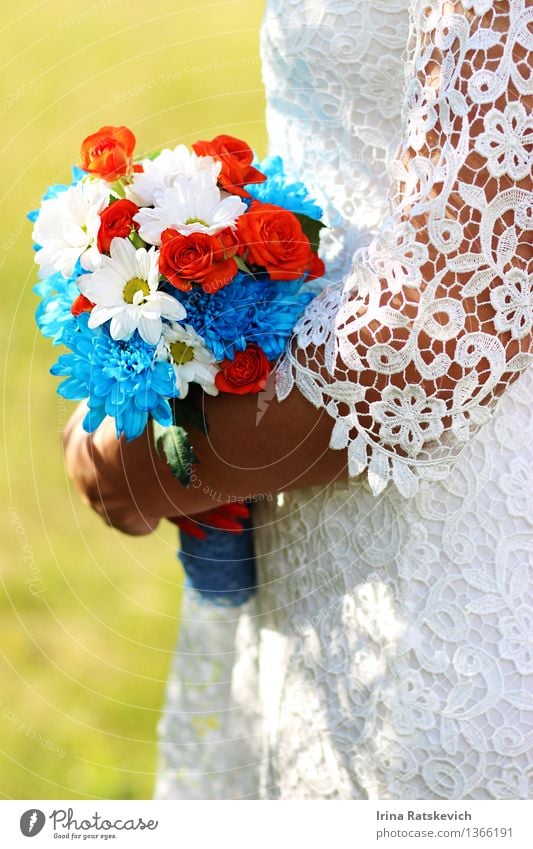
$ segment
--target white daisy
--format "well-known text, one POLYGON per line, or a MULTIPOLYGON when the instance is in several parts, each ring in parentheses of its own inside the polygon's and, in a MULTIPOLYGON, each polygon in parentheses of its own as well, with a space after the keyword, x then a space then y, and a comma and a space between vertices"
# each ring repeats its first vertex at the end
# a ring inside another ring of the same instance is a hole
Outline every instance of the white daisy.
POLYGON ((173 186, 167 189, 160 195, 154 208, 143 208, 133 217, 140 225, 139 235, 149 244, 161 245, 161 233, 168 228, 173 228, 186 235, 195 232, 203 232, 211 235, 227 227, 233 227, 237 218, 248 209, 239 196, 228 195, 224 196, 213 182, 211 173, 203 170, 190 179, 182 177, 176 179, 173 186))
POLYGON ((181 400, 186 397, 190 383, 198 383, 206 393, 213 396, 218 394, 218 389, 215 385, 215 378, 219 370, 214 356, 205 345, 204 340, 190 325, 173 324, 165 324, 157 354, 158 358, 172 363, 176 379, 176 386, 181 400))
POLYGON ((128 239, 115 238, 111 243, 110 257, 102 256, 100 267, 91 274, 83 275, 78 281, 80 292, 97 305, 90 312, 89 327, 94 328, 110 320, 110 334, 114 340, 128 340, 136 329, 148 344, 154 345, 159 342, 162 332, 162 317, 173 320, 185 318, 186 314, 184 306, 171 295, 158 290, 159 273, 158 268, 159 253, 152 247, 148 252, 144 248, 136 249, 128 239))
POLYGON ((132 183, 126 187, 126 196, 139 206, 153 206, 165 189, 173 186, 177 178, 184 177, 188 179, 192 178, 198 173, 202 171, 210 174, 212 182, 215 186, 221 169, 221 163, 215 161, 211 156, 199 156, 181 143, 174 150, 164 149, 154 160, 146 159, 142 161, 143 171, 135 174, 132 183))
POLYGON ((91 268, 99 261, 99 254, 95 244, 100 224, 99 212, 109 203, 109 187, 102 181, 83 181, 59 193, 56 197, 43 201, 33 231, 33 239, 40 247, 35 256, 35 261, 40 267, 40 272, 44 277, 60 271, 66 278, 71 276, 79 258, 84 268, 91 268))

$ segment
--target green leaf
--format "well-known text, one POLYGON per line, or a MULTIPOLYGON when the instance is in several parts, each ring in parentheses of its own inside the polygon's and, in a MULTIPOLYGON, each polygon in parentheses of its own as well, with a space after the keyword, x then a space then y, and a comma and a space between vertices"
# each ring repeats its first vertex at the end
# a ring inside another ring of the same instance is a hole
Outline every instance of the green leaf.
POLYGON ((128 238, 132 243, 136 249, 141 248, 146 248, 147 244, 138 234, 134 227, 132 229, 128 238))
POLYGON ((119 179, 112 184, 111 189, 112 193, 114 193, 117 199, 125 199, 125 190, 124 185, 122 179, 119 179))
POLYGON ((256 279, 253 273, 247 264, 241 256, 235 254, 234 258, 239 270, 245 273, 251 275, 255 279, 256 279))
POLYGON ((198 462, 187 433, 184 428, 176 425, 164 426, 152 419, 153 426, 154 442, 159 457, 162 451, 169 466, 172 475, 185 486, 189 485, 191 477, 192 464, 198 462))
POLYGON ((321 230, 326 226, 320 221, 313 219, 306 215, 301 213, 293 213, 299 221, 303 231, 309 240, 309 241, 314 252, 317 253, 319 245, 319 235, 321 230))

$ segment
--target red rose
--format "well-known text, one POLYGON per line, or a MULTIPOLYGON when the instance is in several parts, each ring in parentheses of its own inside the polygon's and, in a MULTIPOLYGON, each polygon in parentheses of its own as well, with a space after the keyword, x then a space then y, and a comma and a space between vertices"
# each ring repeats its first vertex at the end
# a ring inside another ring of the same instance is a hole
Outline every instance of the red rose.
POLYGON ((218 180, 221 187, 230 193, 245 197, 251 196, 243 187, 246 183, 258 183, 266 180, 266 176, 251 165, 253 158, 253 152, 246 142, 228 135, 219 135, 211 141, 198 141, 192 145, 194 151, 200 156, 210 156, 222 163, 222 167, 218 180))
POLYGON ((128 174, 132 167, 132 156, 136 141, 134 134, 127 128, 123 126, 118 127, 106 126, 84 139, 81 148, 81 168, 89 173, 108 181, 112 182, 128 174))
POLYGON ((324 276, 325 272, 325 267, 324 263, 320 257, 316 253, 312 252, 312 264, 308 274, 308 279, 316 279, 324 276))
POLYGON ((229 227, 217 232, 214 243, 219 247, 215 248, 214 253, 215 259, 219 260, 231 258, 239 251, 240 244, 236 232, 229 227))
POLYGON ((257 393, 265 387, 271 366, 262 349, 254 343, 249 343, 244 351, 237 352, 233 360, 225 359, 220 363, 221 371, 216 374, 215 385, 220 391, 239 395, 251 393, 257 393))
MULTIPOLYGON (((238 271, 236 261, 230 256, 217 235, 213 236, 199 232, 184 235, 173 229, 167 229, 162 234, 162 242, 159 263, 160 271, 176 288, 186 291, 191 289, 193 283, 198 283, 208 293, 212 294, 230 282, 238 271)), ((226 240, 225 231, 222 231, 221 238, 226 240)), ((232 247, 229 252, 237 250, 232 247)))
POLYGON ((84 312, 90 312, 95 305, 95 304, 83 295, 79 294, 72 303, 71 308, 71 312, 74 316, 78 316, 84 312))
POLYGON ((210 272, 200 283, 203 290, 209 294, 213 294, 231 282, 237 273, 238 269, 236 262, 232 257, 227 259, 214 263, 210 272))
POLYGON ((98 234, 97 242, 99 253, 109 253, 111 241, 114 237, 123 238, 128 237, 133 229, 138 230, 139 224, 133 221, 133 217, 139 210, 138 206, 130 200, 122 199, 113 203, 100 213, 101 222, 98 234))
POLYGON ((320 277, 324 272, 324 266, 313 251, 308 238, 304 233, 298 219, 293 213, 278 206, 254 200, 246 213, 240 216, 237 221, 237 232, 241 244, 247 248, 247 259, 249 263, 264 267, 272 280, 290 280, 299 278, 306 273, 311 277, 320 277))
POLYGON ((246 504, 238 502, 231 502, 213 510, 199 514, 193 518, 185 516, 168 517, 170 521, 179 527, 181 531, 199 539, 205 539, 207 535, 204 527, 217 528, 240 534, 244 532, 244 520, 250 516, 250 509, 246 504))

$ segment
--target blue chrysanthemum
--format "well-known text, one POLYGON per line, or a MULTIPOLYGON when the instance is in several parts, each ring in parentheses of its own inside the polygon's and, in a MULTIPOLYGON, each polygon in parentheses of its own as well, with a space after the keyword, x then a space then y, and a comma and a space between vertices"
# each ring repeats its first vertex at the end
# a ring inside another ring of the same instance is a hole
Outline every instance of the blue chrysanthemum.
POLYGON ((87 325, 88 315, 83 313, 77 320, 75 329, 68 332, 63 341, 71 348, 71 352, 61 356, 51 370, 52 374, 68 378, 58 386, 58 394, 72 400, 88 399, 89 411, 83 422, 84 429, 88 432, 94 431, 107 415, 114 417, 118 438, 123 432, 128 440, 138 437, 145 429, 149 413, 163 425, 170 425, 172 421, 172 411, 167 399, 175 394, 175 378, 171 364, 155 359, 155 347, 144 342, 137 333, 127 342, 113 340, 105 328, 90 330, 87 325))
POLYGON ((247 341, 254 342, 260 346, 269 360, 275 360, 282 354, 298 320, 309 302, 314 298, 314 293, 307 291, 301 291, 303 279, 295 281, 268 281, 263 284, 263 297, 257 300, 253 316, 251 332, 247 341))
POLYGON ((323 214, 322 210, 309 195, 305 186, 302 182, 289 182, 284 171, 282 159, 278 156, 268 156, 261 162, 254 162, 255 167, 268 176, 264 183, 249 184, 245 187, 252 197, 263 202, 277 205, 296 213, 302 214, 319 221, 323 214))
POLYGON ((186 323, 191 325, 204 339, 207 346, 214 354, 218 361, 235 356, 236 351, 244 350, 249 342, 255 342, 262 348, 269 360, 274 360, 281 354, 296 322, 313 296, 311 292, 301 291, 303 280, 291 281, 272 281, 264 277, 256 279, 240 271, 228 285, 214 294, 206 294, 199 286, 188 292, 179 292, 177 296, 183 303, 187 312, 186 323))
POLYGON ((80 293, 77 283, 78 278, 83 272, 78 261, 71 278, 65 278, 60 272, 40 281, 33 287, 33 291, 42 298, 36 312, 36 321, 40 330, 45 337, 52 339, 54 345, 60 344, 66 332, 75 326, 75 319, 71 312, 71 306, 73 302, 80 293))

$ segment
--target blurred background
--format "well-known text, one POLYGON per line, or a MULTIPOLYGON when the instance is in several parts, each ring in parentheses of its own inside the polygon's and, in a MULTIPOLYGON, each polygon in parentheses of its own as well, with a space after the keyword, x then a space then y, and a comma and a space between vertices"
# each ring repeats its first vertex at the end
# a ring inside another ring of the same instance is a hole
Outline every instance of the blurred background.
POLYGON ((121 0, 45 0, 32 5, 27 1, 5 7, 1 25, 1 200, 0 265, 2 305, 0 312, 3 373, 3 458, 0 557, 0 798, 151 798, 156 762, 155 732, 164 696, 164 685, 178 629, 181 571, 175 557, 175 528, 165 521, 151 538, 129 538, 109 529, 81 505, 66 478, 62 462, 61 432, 74 406, 54 394, 56 381, 47 371, 62 351, 40 336, 34 324, 36 268, 32 261, 31 226, 25 217, 50 184, 68 182, 83 138, 105 124, 127 125, 136 133, 138 154, 227 132, 245 138, 260 156, 265 155, 264 101, 257 44, 264 0, 216 0, 208 3, 162 0, 134 4, 121 0))

